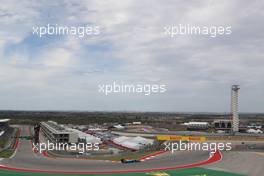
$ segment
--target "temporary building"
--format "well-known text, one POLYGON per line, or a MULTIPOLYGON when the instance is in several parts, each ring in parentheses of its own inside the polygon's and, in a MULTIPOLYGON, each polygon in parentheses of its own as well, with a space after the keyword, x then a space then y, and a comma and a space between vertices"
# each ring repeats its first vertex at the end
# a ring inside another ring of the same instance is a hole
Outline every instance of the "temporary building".
POLYGON ((153 140, 151 139, 149 139, 141 137, 137 136, 139 137, 131 137, 121 136, 119 137, 118 137, 114 139, 113 138, 113 142, 124 147, 131 149, 138 150, 142 148, 147 145, 151 145, 153 144, 153 140))

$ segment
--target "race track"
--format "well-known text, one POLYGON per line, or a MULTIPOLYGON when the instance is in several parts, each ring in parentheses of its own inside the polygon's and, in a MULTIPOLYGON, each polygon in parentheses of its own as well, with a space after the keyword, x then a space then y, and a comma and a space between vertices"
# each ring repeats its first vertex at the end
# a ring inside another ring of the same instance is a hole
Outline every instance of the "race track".
MULTIPOLYGON (((35 154, 32 150, 31 144, 29 140, 20 140, 18 146, 17 150, 15 154, 12 158, 1 160, 2 169, 7 168, 25 170, 48 171, 53 172, 86 173, 84 172, 97 173, 124 172, 128 171, 135 172, 141 172, 153 170, 168 170, 174 168, 188 167, 194 163, 200 163, 208 159, 208 152, 194 151, 176 152, 173 154, 169 153, 158 156, 153 159, 138 163, 129 164, 125 164, 107 161, 92 160, 76 159, 72 159, 54 158, 46 157, 40 154, 35 154)), ((21 126, 21 136, 28 136, 28 126, 21 126)))

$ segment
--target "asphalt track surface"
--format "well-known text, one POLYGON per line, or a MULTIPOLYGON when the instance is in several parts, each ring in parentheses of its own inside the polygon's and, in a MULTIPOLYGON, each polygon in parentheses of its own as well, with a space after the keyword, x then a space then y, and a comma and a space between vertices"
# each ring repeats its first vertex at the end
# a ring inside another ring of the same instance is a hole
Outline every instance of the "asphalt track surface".
POLYGON ((264 175, 264 152, 243 152, 236 151, 232 152, 223 152, 223 158, 221 162, 213 163, 215 164, 206 165, 205 168, 224 171, 229 172, 237 173, 249 176, 260 176, 264 175))
MULTIPOLYGON (((54 158, 46 157, 41 154, 35 154, 32 150, 32 146, 29 140, 20 140, 18 146, 17 150, 15 154, 12 158, 2 160, 0 163, 3 169, 4 167, 11 168, 19 170, 32 170, 41 171, 77 173, 85 172, 96 173, 105 173, 120 172, 120 173, 128 171, 135 172, 141 172, 158 169, 163 170, 171 168, 175 168, 178 166, 186 166, 191 165, 194 163, 200 163, 208 160, 208 152, 193 151, 177 152, 173 154, 169 153, 158 156, 150 160, 138 163, 128 164, 116 163, 108 161, 91 160, 77 159, 72 159, 54 158)), ((28 136, 28 126, 21 126, 21 136, 28 136)))

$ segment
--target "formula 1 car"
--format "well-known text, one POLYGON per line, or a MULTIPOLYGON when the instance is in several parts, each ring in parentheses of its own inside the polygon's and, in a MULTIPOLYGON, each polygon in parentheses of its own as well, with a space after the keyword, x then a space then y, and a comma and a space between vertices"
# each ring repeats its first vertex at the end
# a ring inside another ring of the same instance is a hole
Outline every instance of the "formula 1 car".
POLYGON ((132 163, 136 163, 140 162, 140 160, 132 159, 131 160, 125 159, 121 159, 121 161, 120 159, 121 163, 127 164, 132 163))

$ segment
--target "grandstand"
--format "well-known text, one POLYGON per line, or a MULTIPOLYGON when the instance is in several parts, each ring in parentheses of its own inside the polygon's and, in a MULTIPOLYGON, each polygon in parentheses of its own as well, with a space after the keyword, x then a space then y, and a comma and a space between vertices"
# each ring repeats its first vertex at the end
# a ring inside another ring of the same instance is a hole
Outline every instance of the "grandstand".
POLYGON ((0 119, 0 149, 7 147, 7 145, 11 144, 10 143, 10 141, 13 131, 15 130, 9 126, 9 123, 10 119, 0 119))
POLYGON ((8 131, 9 127, 8 122, 11 120, 9 119, 0 119, 0 138, 2 136, 8 131))

